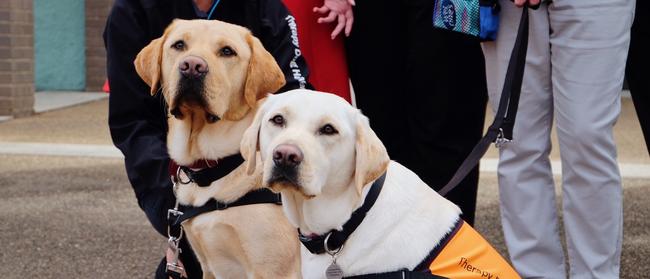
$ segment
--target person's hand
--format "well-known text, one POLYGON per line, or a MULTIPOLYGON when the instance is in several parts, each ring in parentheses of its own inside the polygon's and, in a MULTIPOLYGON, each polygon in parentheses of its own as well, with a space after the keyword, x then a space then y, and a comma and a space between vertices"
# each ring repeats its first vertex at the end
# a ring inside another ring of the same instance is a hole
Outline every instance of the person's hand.
POLYGON ((515 5, 518 7, 523 7, 527 2, 528 4, 528 5, 533 7, 539 5, 541 1, 542 0, 514 0, 515 5))
POLYGON ((336 20, 337 24, 332 33, 331 34, 331 38, 334 39, 343 29, 346 36, 349 36, 352 28, 353 22, 353 13, 352 8, 355 4, 355 0, 324 0, 323 7, 314 7, 313 10, 315 12, 325 16, 318 18, 317 23, 330 23, 336 20))
MULTIPOLYGON (((167 263, 171 263, 173 261, 174 257, 174 252, 171 248, 167 248, 166 253, 166 261, 167 263)), ((187 274, 184 268, 184 266, 180 259, 177 259, 177 265, 178 265, 183 268, 181 275, 182 278, 188 278, 187 274)), ((169 279, 174 279, 171 277, 169 277, 169 279)))

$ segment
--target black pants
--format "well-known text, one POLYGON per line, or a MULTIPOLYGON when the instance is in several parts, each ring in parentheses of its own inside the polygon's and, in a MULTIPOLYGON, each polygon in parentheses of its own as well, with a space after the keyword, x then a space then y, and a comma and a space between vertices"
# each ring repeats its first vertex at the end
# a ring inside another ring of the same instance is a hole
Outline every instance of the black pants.
POLYGON ((647 52, 650 51, 650 3, 647 1, 637 1, 636 6, 635 20, 631 32, 631 39, 626 71, 626 75, 631 94, 644 136, 649 155, 650 155, 650 82, 648 79, 648 67, 650 67, 650 54, 647 52))
MULTIPOLYGON (((461 34, 432 28, 433 0, 376 0, 372 1, 358 1, 354 10, 355 20, 351 36, 347 42, 348 64, 358 107, 369 117, 371 126, 386 146, 391 158, 411 169, 434 189, 439 189, 445 185, 482 135, 487 99, 484 58, 478 41, 461 34)), ((475 168, 456 189, 448 194, 447 198, 461 207, 464 219, 469 223, 473 224, 478 180, 478 168, 475 168)))

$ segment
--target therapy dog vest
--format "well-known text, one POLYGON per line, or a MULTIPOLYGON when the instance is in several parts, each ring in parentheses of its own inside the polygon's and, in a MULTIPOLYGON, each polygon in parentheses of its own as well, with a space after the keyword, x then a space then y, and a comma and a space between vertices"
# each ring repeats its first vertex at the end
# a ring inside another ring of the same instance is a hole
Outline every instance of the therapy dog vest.
POLYGON ((457 224, 452 232, 440 242, 440 243, 420 265, 415 270, 429 271, 433 275, 456 279, 475 278, 508 279, 521 278, 516 272, 484 238, 469 225, 461 220, 457 224))
MULTIPOLYGON (((391 272, 358 275, 343 277, 350 279, 383 279, 402 278, 423 279, 446 278, 461 279, 478 278, 501 279, 516 279, 521 278, 514 270, 486 240, 468 224, 459 219, 449 233, 444 237, 438 243, 418 266, 411 271, 405 269, 391 272)), ((366 214, 374 204, 382 188, 386 176, 385 172, 371 186, 362 206, 353 212, 350 218, 343 226, 342 231, 332 230, 328 234, 314 237, 303 236, 298 229, 300 240, 305 248, 313 254, 322 254, 326 253, 325 245, 331 251, 340 251, 348 237, 363 220, 366 214)))

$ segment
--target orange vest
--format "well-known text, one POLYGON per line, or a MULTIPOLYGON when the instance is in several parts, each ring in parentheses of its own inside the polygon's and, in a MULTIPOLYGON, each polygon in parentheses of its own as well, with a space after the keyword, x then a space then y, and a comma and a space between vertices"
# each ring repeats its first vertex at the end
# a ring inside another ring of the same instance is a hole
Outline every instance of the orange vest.
POLYGON ((514 279, 521 278, 516 272, 484 238, 469 225, 461 221, 453 232, 440 243, 439 248, 434 250, 433 254, 428 257, 430 263, 427 268, 432 274, 449 278, 458 279, 480 278, 499 279, 514 279))

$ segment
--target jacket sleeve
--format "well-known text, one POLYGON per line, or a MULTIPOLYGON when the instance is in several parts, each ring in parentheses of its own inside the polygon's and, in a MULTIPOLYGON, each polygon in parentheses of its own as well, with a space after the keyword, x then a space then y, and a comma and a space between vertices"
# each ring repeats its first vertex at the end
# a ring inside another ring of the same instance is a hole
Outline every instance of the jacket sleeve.
POLYGON ((296 22, 295 19, 280 0, 260 0, 261 34, 258 35, 264 46, 274 57, 285 75, 286 85, 277 92, 282 92, 294 89, 303 88, 314 89, 308 82, 308 76, 309 74, 306 62, 300 51, 296 22))
POLYGON ((139 1, 117 0, 107 20, 104 32, 104 41, 107 53, 107 72, 110 86, 109 109, 109 127, 113 143, 124 155, 127 175, 135 193, 139 206, 143 209, 152 225, 160 233, 166 236, 166 210, 174 206, 174 198, 168 170, 169 159, 166 148, 166 118, 164 102, 159 94, 153 97, 149 93, 150 89, 136 73, 133 62, 138 52, 149 43, 149 30, 144 21, 146 17, 144 10, 138 5, 139 1))

